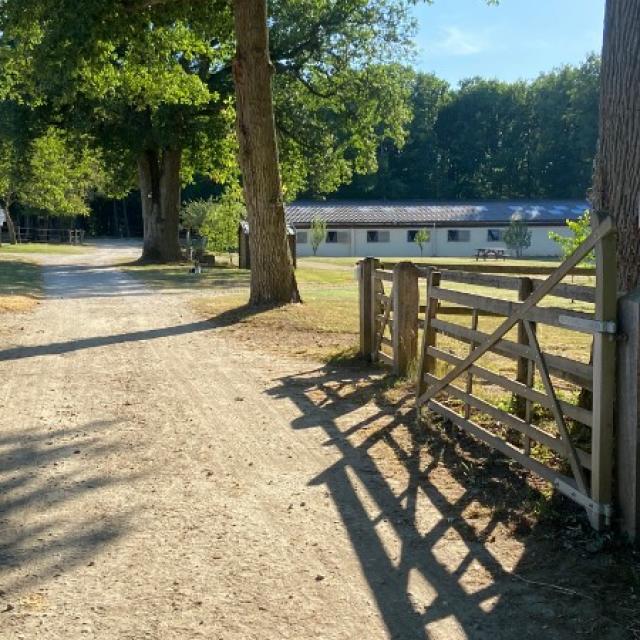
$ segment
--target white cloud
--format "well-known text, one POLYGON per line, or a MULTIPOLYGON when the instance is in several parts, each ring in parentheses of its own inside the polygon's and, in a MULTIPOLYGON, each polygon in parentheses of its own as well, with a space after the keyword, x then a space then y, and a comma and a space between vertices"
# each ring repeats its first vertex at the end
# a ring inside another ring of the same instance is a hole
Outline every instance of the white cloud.
POLYGON ((485 33, 480 33, 467 31, 455 26, 448 26, 440 29, 440 38, 429 48, 434 52, 448 55, 461 56, 474 55, 485 51, 489 49, 491 45, 490 40, 485 33))

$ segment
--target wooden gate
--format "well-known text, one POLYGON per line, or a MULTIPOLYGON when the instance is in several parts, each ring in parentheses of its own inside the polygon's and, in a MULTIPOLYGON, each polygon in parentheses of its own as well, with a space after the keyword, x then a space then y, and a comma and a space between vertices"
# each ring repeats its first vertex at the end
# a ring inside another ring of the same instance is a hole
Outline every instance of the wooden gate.
POLYGON ((424 406, 553 483, 558 490, 585 508, 594 527, 598 529, 609 524, 611 516, 613 409, 615 376, 616 292, 615 257, 615 236, 610 218, 602 218, 584 243, 545 280, 532 281, 530 294, 520 303, 496 297, 495 289, 519 289, 522 279, 474 273, 429 271, 423 337, 419 360, 417 391, 417 410, 424 406), (581 362, 563 355, 546 353, 540 346, 538 324, 593 336, 593 363, 581 362), (594 249, 596 254, 596 288, 563 283, 563 279, 594 249), (514 402, 510 408, 474 394, 474 379, 504 390, 523 401, 524 412, 514 402), (479 359, 492 354, 517 361, 520 375, 510 377, 486 368, 479 359), (583 408, 559 392, 558 385, 562 381, 590 390, 593 398, 591 411, 583 408), (437 317, 443 301, 467 312, 471 317, 471 328, 437 317), (593 303, 591 313, 574 311, 570 305, 546 306, 549 296, 593 303), (492 332, 478 330, 479 313, 505 317, 492 332), (532 453, 532 442, 537 452, 541 448, 563 457, 567 463, 567 471, 532 453), (543 408, 551 417, 551 426, 535 424, 534 409, 543 408), (460 284, 491 289, 485 296, 461 290, 460 284), (576 442, 575 432, 590 430, 589 443, 576 442), (512 330, 520 331, 526 340, 511 341, 507 335, 512 330), (457 344, 457 354, 439 345, 448 340, 457 344), (489 424, 481 425, 483 417, 490 418, 489 424), (513 432, 518 432, 518 442, 514 444, 513 432))

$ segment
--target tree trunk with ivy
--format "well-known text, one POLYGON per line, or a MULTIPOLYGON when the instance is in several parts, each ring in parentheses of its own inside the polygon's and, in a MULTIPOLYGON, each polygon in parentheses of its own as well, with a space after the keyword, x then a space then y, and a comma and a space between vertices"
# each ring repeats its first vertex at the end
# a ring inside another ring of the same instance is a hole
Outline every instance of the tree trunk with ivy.
POLYGON ((618 290, 624 293, 640 286, 640 2, 636 0, 607 0, 605 14, 604 36, 602 57, 600 111, 600 134, 591 199, 594 210, 608 213, 614 218, 618 234, 617 248, 618 290))
POLYGON ((179 217, 181 192, 180 177, 181 161, 182 155, 180 150, 172 149, 148 150, 138 158, 138 173, 141 196, 144 235, 142 260, 148 262, 176 262, 182 258, 179 242, 179 217))
POLYGON ((269 55, 269 43, 266 0, 233 0, 236 41, 236 54, 233 64, 233 73, 236 97, 236 123, 239 146, 239 162, 242 173, 244 195, 249 226, 249 241, 251 260, 251 282, 250 305, 296 302, 300 301, 292 260, 287 239, 273 107, 271 81, 273 70, 269 55))

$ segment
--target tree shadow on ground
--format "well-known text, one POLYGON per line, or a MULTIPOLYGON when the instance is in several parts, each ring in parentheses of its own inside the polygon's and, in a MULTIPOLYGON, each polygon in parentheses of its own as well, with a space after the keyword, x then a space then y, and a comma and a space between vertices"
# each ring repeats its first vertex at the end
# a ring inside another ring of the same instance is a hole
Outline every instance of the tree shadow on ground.
POLYGON ((340 514, 390 637, 396 640, 469 638, 474 640, 518 638, 640 638, 640 618, 631 583, 622 579, 621 570, 626 566, 631 580, 640 578, 638 560, 628 549, 617 551, 607 541, 589 531, 583 514, 561 498, 562 520, 544 522, 530 515, 535 504, 548 505, 524 471, 475 441, 440 425, 417 426, 408 394, 384 396, 388 380, 373 377, 370 370, 328 367, 281 379, 271 392, 275 397, 292 399, 302 413, 291 425, 296 429, 322 429, 330 439, 324 444, 338 448, 341 458, 312 481, 327 488, 340 514), (592 554, 588 546, 600 542, 603 549, 592 554), (373 410, 358 414, 373 397, 373 410))
POLYGON ((81 565, 87 565, 101 550, 125 534, 131 514, 125 508, 118 513, 102 513, 95 502, 93 513, 78 514, 71 510, 74 501, 88 495, 97 500, 103 490, 134 481, 137 475, 116 471, 107 475, 94 473, 94 463, 98 458, 116 453, 120 445, 105 442, 103 432, 114 425, 116 421, 95 421, 76 427, 52 429, 47 434, 36 428, 10 432, 0 437, 0 609, 10 610, 12 598, 26 589, 36 587, 51 578, 62 575, 81 565))
POLYGON ((81 350, 101 347, 110 345, 165 338, 204 331, 210 331, 219 328, 233 325, 245 319, 275 307, 254 307, 245 305, 219 314, 209 319, 166 327, 84 338, 61 342, 57 342, 40 345, 14 347, 0 351, 0 362, 49 355, 59 355, 81 350))
POLYGON ((187 264, 170 265, 170 270, 155 268, 135 270, 139 263, 128 264, 84 265, 71 264, 47 265, 44 271, 44 281, 46 293, 49 297, 71 299, 100 298, 155 295, 158 291, 178 293, 211 288, 227 291, 247 288, 249 281, 248 272, 224 267, 205 268, 201 274, 190 273, 191 266, 187 264), (130 272, 126 270, 127 266, 134 267, 130 272))

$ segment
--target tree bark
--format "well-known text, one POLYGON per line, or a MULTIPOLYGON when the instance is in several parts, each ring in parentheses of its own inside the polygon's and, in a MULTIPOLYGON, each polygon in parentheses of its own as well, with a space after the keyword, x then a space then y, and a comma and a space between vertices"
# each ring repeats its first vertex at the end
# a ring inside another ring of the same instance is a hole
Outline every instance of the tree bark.
POLYGON ((632 290, 640 284, 640 2, 636 0, 606 0, 601 78, 599 141, 591 199, 594 210, 608 213, 614 218, 618 232, 617 247, 618 291, 625 292, 632 290))
POLYGON ((236 122, 239 145, 239 162, 243 179, 243 187, 249 226, 249 241, 251 260, 251 282, 250 305, 296 302, 300 301, 291 254, 288 245, 281 185, 272 96, 271 79, 274 70, 269 57, 269 48, 266 0, 234 0, 234 19, 236 39, 236 54, 233 66, 236 100, 236 122))
POLYGON ((144 236, 142 260, 148 262, 173 262, 180 261, 182 257, 178 237, 179 230, 180 186, 181 151, 172 149, 146 151, 138 160, 138 172, 142 206, 144 236))

